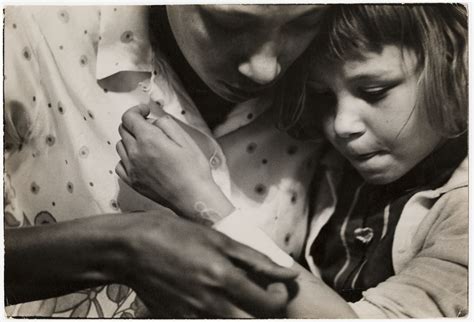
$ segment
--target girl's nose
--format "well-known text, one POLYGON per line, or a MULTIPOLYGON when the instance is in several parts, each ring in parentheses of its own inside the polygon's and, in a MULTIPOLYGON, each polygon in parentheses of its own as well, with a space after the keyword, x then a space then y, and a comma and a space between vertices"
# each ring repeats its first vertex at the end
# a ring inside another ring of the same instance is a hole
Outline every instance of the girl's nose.
POLYGON ((338 137, 346 139, 358 137, 365 133, 366 127, 364 123, 358 110, 357 104, 356 100, 343 99, 343 100, 338 101, 337 110, 334 121, 334 129, 335 133, 338 137))
POLYGON ((259 84, 263 85, 267 84, 271 82, 277 78, 281 71, 281 67, 278 61, 274 43, 266 43, 261 47, 252 55, 245 61, 241 63, 238 67, 239 72, 250 79, 259 84))

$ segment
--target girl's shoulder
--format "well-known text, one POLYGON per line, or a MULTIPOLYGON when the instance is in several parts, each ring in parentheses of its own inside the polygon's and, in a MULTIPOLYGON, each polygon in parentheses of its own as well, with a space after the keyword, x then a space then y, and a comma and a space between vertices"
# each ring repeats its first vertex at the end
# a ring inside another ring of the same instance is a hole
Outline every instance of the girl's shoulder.
POLYGON ((437 217, 437 221, 439 222, 447 220, 451 221, 454 220, 453 223, 456 223, 456 226, 461 225, 462 227, 462 222, 466 221, 466 228, 468 227, 467 223, 468 215, 468 199, 469 197, 468 186, 460 186, 446 192, 442 194, 432 207, 430 212, 437 217), (452 218, 456 218, 455 220, 452 218))
POLYGON ((467 188, 468 186, 468 158, 466 157, 460 164, 453 173, 447 183, 438 189, 443 194, 453 190, 464 187, 467 188))
POLYGON ((468 211, 468 160, 467 156, 459 165, 445 184, 442 186, 433 190, 421 191, 413 196, 406 205, 404 211, 412 214, 408 215, 402 216, 401 221, 404 217, 412 219, 417 216, 421 219, 431 218, 432 224, 438 223, 445 220, 449 217, 458 217, 460 216, 467 217, 468 211), (414 208, 417 213, 424 212, 420 209, 426 209, 426 214, 417 214, 416 216, 410 208, 414 208))

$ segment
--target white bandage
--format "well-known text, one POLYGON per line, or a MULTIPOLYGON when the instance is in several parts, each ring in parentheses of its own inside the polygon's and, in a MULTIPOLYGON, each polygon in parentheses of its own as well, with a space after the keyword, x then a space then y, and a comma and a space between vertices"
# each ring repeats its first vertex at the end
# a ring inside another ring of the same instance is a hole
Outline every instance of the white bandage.
POLYGON ((270 238, 259 228, 251 224, 250 220, 246 219, 244 214, 240 210, 235 210, 231 214, 214 224, 215 229, 231 238, 264 254, 277 264, 284 267, 291 267, 295 261, 291 257, 277 246, 274 241, 270 238))

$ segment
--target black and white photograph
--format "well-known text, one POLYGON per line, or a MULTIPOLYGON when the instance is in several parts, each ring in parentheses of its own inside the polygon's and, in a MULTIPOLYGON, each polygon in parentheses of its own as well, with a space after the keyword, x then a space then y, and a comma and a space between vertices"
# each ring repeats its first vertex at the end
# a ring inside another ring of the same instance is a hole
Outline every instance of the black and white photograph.
POLYGON ((3 4, 3 157, 4 227, 3 232, 4 318, 125 319, 346 319, 466 318, 469 314, 468 63, 468 3, 269 3, 109 4, 19 4, 3 4))

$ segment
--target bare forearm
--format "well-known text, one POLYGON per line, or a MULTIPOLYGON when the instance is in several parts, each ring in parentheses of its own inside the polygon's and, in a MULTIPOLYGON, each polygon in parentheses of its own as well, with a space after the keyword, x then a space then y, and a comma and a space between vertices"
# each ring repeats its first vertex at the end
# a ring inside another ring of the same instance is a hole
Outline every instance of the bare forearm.
POLYGON ((292 268, 299 272, 296 282, 296 296, 290 302, 287 308, 287 317, 292 318, 357 318, 354 312, 344 299, 342 298, 319 278, 315 276, 296 263, 292 268))
POLYGON ((62 295, 73 291, 117 281, 119 277, 117 273, 117 268, 124 265, 124 249, 121 245, 120 231, 125 223, 126 215, 103 215, 68 222, 32 227, 5 230, 5 296, 7 304, 11 304, 62 295))
POLYGON ((227 198, 218 186, 213 182, 203 182, 199 191, 190 191, 188 195, 184 196, 180 193, 177 203, 171 208, 175 208, 177 213, 179 213, 184 217, 195 221, 204 223, 208 225, 211 225, 219 221, 234 211, 235 209, 232 203, 227 198))

